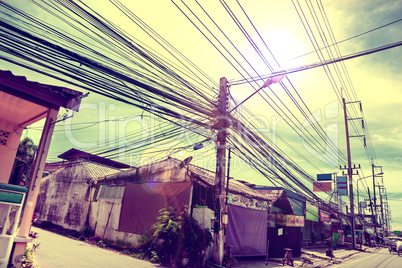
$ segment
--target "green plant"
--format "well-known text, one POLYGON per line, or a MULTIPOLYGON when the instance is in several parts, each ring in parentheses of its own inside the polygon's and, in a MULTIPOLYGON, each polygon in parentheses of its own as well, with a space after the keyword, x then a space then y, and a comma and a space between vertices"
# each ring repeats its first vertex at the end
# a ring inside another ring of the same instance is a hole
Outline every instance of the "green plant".
POLYGON ((106 243, 102 240, 100 240, 95 244, 99 247, 104 248, 106 247, 106 243))
POLYGON ((86 238, 90 238, 93 237, 95 233, 89 225, 86 225, 82 227, 80 231, 81 235, 86 238))
POLYGON ((33 254, 39 246, 39 244, 33 244, 32 248, 28 247, 26 247, 23 257, 22 263, 22 267, 28 268, 32 268, 33 266, 33 254))
POLYGON ((159 210, 160 214, 157 218, 157 222, 151 228, 151 235, 148 240, 144 239, 141 243, 143 248, 144 255, 154 262, 161 262, 166 265, 170 265, 178 267, 188 266, 193 267, 200 267, 204 259, 204 253, 206 249, 212 241, 212 237, 209 231, 200 227, 197 221, 188 214, 187 210, 183 211, 180 215, 171 207, 159 210))

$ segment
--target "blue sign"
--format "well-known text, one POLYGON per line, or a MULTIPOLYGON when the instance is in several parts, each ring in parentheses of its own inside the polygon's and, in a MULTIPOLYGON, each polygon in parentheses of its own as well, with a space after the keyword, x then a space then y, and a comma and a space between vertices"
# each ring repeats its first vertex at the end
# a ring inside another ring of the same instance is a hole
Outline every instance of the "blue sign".
POLYGON ((332 179, 332 175, 331 173, 329 174, 317 174, 317 181, 331 181, 332 179))
POLYGON ((347 177, 345 176, 341 176, 337 177, 337 189, 338 195, 348 195, 348 190, 347 177))

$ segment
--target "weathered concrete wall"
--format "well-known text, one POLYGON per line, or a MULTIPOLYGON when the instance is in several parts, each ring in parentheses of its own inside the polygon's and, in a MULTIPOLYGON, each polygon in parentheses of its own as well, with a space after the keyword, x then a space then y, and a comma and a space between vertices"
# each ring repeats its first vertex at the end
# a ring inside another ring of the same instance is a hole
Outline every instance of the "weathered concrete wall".
POLYGON ((139 235, 135 234, 118 231, 119 222, 121 207, 121 200, 114 200, 101 199, 92 202, 90 211, 89 222, 92 229, 95 230, 95 236, 111 241, 118 242, 118 241, 128 243, 134 244, 138 241, 139 235))
MULTIPOLYGON (((79 231, 84 226, 88 215, 90 228, 95 231, 95 236, 111 241, 135 244, 141 235, 118 231, 122 199, 117 199, 97 198, 96 186, 91 187, 90 191, 88 191, 90 181, 84 167, 78 162, 75 163, 71 163, 43 179, 36 208, 36 212, 40 221, 48 221, 68 229, 79 231)), ((187 174, 187 168, 180 167, 179 163, 171 158, 157 163, 142 167, 137 171, 131 171, 123 172, 108 176, 103 180, 98 182, 105 185, 123 185, 126 183, 135 181, 174 182, 188 180, 190 179, 187 174)))
POLYGON ((89 206, 88 193, 89 184, 90 180, 84 168, 80 163, 76 162, 68 165, 64 168, 58 170, 54 173, 44 178, 41 184, 38 200, 35 211, 40 221, 45 221, 53 223, 68 229, 79 231, 85 224, 89 206))

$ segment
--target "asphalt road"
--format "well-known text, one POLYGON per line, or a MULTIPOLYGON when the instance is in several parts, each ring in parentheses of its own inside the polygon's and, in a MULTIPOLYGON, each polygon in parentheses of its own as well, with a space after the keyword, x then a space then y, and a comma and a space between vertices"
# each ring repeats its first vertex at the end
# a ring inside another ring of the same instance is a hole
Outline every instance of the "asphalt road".
POLYGON ((340 268, 402 268, 402 254, 400 258, 394 251, 391 255, 388 249, 384 248, 378 252, 367 255, 363 254, 358 254, 356 257, 349 260, 338 265, 334 265, 333 267, 340 268))
POLYGON ((52 233, 38 228, 32 227, 32 231, 37 232, 38 236, 33 243, 39 245, 34 255, 34 266, 40 268, 75 268, 79 267, 90 268, 108 268, 112 267, 131 268, 135 267, 142 268, 149 268, 160 267, 160 266, 124 255, 105 249, 100 248, 89 244, 52 233))

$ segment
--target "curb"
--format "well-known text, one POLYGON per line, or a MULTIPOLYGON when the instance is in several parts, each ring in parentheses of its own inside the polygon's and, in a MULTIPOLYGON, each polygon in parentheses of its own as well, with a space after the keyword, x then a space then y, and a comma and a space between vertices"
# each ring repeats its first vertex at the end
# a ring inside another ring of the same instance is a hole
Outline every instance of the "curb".
POLYGON ((302 265, 298 267, 312 268, 321 267, 325 267, 330 266, 334 264, 339 264, 343 261, 359 253, 374 253, 378 252, 381 248, 376 248, 372 251, 367 248, 363 250, 356 250, 352 252, 341 257, 335 257, 331 258, 326 256, 319 256, 313 253, 309 252, 301 251, 301 254, 307 255, 301 257, 302 265), (322 262, 326 262, 327 263, 322 263, 322 262))

